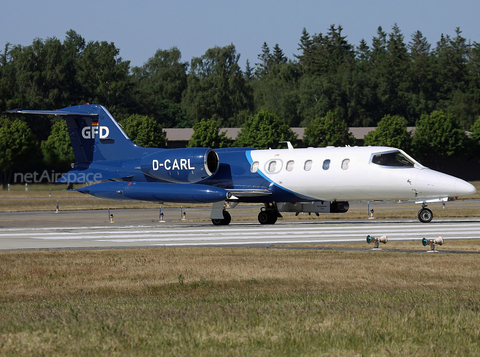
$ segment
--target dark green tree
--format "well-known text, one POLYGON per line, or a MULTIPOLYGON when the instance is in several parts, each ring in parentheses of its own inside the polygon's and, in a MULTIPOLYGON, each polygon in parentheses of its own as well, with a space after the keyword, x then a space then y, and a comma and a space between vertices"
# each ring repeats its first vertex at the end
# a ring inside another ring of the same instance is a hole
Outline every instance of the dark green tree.
POLYGON ((279 142, 286 141, 291 141, 293 144, 296 140, 296 135, 284 121, 280 118, 278 114, 270 112, 269 110, 263 109, 255 115, 248 118, 243 125, 235 143, 235 146, 244 147, 254 147, 259 149, 278 148, 284 147, 285 146, 279 142))
POLYGON ((12 50, 13 62, 15 66, 17 97, 15 101, 27 107, 31 107, 52 108, 54 104, 61 102, 62 96, 67 96, 69 85, 66 79, 66 72, 64 67, 61 41, 55 38, 49 38, 45 41, 37 37, 30 46, 15 46, 12 50))
POLYGON ((78 61, 78 66, 77 77, 83 91, 81 101, 105 105, 112 112, 116 113, 121 112, 125 112, 126 108, 131 105, 132 91, 132 82, 129 75, 130 65, 130 61, 124 61, 119 55, 120 50, 115 47, 114 43, 109 43, 105 41, 99 42, 90 41, 85 47, 82 55, 78 61))
POLYGON ((465 155, 468 147, 467 138, 464 131, 460 126, 453 114, 440 111, 435 111, 428 115, 423 115, 417 123, 415 132, 412 143, 414 154, 418 159, 431 162, 435 165, 435 168, 440 168, 442 160, 461 156, 465 155))
POLYGON ((386 115, 378 124, 377 128, 364 136, 364 146, 386 146, 398 148, 407 151, 411 149, 412 138, 410 133, 407 129, 407 122, 405 118, 398 116, 386 115))
POLYGON ((121 124, 125 132, 134 143, 140 146, 147 147, 153 147, 158 148, 165 147, 167 143, 166 134, 160 124, 151 117, 135 114, 134 114, 121 121, 121 124))
POLYGON ((365 40, 366 39, 362 39, 360 43, 357 47, 356 52, 357 63, 361 68, 365 69, 365 68, 370 60, 371 53, 370 48, 365 40))
POLYGON ((262 53, 257 56, 259 61, 259 63, 255 63, 256 67, 255 74, 256 78, 261 79, 270 73, 273 62, 272 59, 272 55, 269 48, 268 44, 265 41, 262 47, 262 53))
POLYGON ((225 132, 219 133, 220 128, 217 121, 213 118, 208 120, 203 120, 197 123, 193 127, 194 132, 188 143, 187 147, 197 147, 220 148, 224 148, 229 146, 232 140, 227 137, 225 132))
POLYGON ((181 107, 182 94, 187 89, 187 74, 188 62, 181 62, 181 53, 178 48, 174 47, 168 50, 159 50, 141 67, 136 67, 132 69, 136 92, 136 100, 138 107, 138 113, 153 116, 165 127, 174 127, 184 120, 184 116, 181 107))
POLYGON ((188 87, 184 94, 182 102, 182 107, 187 118, 192 124, 197 122, 204 118, 211 118, 215 115, 221 118, 223 126, 236 123, 236 122, 244 111, 250 112, 253 108, 253 97, 251 88, 244 76, 238 63, 239 57, 234 46, 230 45, 221 48, 217 47, 209 49, 202 57, 193 58, 191 62, 190 71, 187 81, 188 87))
POLYGON ((0 165, 1 181, 4 188, 10 180, 13 168, 22 170, 26 168, 28 164, 34 162, 38 157, 37 152, 38 144, 35 138, 27 124, 19 118, 11 119, 10 117, 0 116, 0 152, 2 153, 0 156, 0 165))
POLYGON ((290 61, 287 64, 280 61, 280 63, 274 63, 269 73, 264 75, 261 80, 255 80, 251 82, 254 89, 254 95, 256 110, 267 109, 272 112, 276 112, 283 118, 285 118, 286 123, 291 126, 299 126, 302 118, 300 117, 298 109, 299 100, 298 95, 298 81, 300 77, 300 72, 297 64, 290 61))
POLYGON ((404 37, 396 24, 392 28, 392 32, 387 36, 380 27, 377 32, 377 36, 373 41, 373 45, 371 55, 372 69, 370 73, 374 80, 376 91, 378 112, 376 122, 378 122, 385 114, 398 115, 407 118, 407 99, 405 94, 406 90, 407 71, 409 66, 409 57, 407 48, 404 42, 404 37))
POLYGON ((271 59, 273 63, 273 65, 279 65, 287 63, 288 59, 285 56, 282 49, 280 48, 278 44, 275 44, 272 55, 271 59))
POLYGON ((466 85, 465 78, 466 74, 467 52, 468 48, 467 47, 466 39, 461 36, 462 31, 457 27, 455 37, 452 38, 448 35, 442 35, 440 40, 437 42, 437 46, 434 52, 436 56, 437 63, 436 64, 437 74, 440 75, 441 81, 437 90, 439 91, 440 99, 448 99, 453 91, 464 90, 466 85))
POLYGON ((15 66, 13 62, 13 58, 11 52, 12 47, 10 43, 6 43, 3 52, 0 52, 0 111, 18 107, 16 100, 17 93, 16 86, 16 75, 15 66))
POLYGON ((356 142, 345 121, 341 120, 336 113, 330 111, 323 117, 319 117, 313 120, 305 129, 303 141, 306 146, 313 147, 342 146, 352 145, 356 142))
MULTIPOLYGON (((355 63, 355 53, 354 48, 346 39, 347 36, 342 35, 342 26, 331 25, 326 35, 320 34, 313 36, 311 47, 311 58, 312 72, 317 75, 334 74, 346 70, 355 63)), ((309 48, 309 42, 306 40, 305 48, 309 48)))
POLYGON ((303 28, 302 34, 299 45, 298 50, 302 53, 299 55, 294 55, 298 60, 302 73, 307 73, 313 71, 313 42, 311 37, 305 28, 303 28))
POLYGON ((475 108, 474 121, 480 114, 479 109, 480 111, 480 74, 480 43, 475 42, 470 46, 469 53, 468 70, 468 74, 469 92, 472 96, 471 103, 473 103, 472 107, 475 108))
POLYGON ((411 62, 408 71, 408 91, 409 113, 410 117, 420 117, 420 115, 430 113, 434 110, 436 102, 435 97, 438 84, 436 83, 437 79, 434 69, 434 58, 431 52, 431 45, 420 31, 416 31, 412 36, 408 46, 410 53, 411 62))
POLYGON ((249 60, 247 59, 246 63, 246 67, 244 75, 248 83, 249 82, 252 80, 252 79, 254 75, 254 70, 251 66, 249 60))
POLYGON ((480 150, 480 116, 479 116, 470 129, 471 133, 470 137, 474 152, 476 155, 480 150))
POLYGON ((51 165, 68 167, 75 160, 66 121, 62 119, 57 121, 53 124, 49 138, 41 143, 41 149, 46 163, 51 165))

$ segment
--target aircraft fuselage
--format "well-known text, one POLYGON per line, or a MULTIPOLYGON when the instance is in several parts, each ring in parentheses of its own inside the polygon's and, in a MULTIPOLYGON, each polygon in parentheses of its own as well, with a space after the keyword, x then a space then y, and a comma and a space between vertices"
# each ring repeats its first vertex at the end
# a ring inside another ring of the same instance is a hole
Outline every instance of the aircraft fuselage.
POLYGON ((196 202, 213 203, 211 218, 214 224, 228 224, 231 218, 224 206, 226 201, 231 206, 241 202, 259 202, 265 204, 259 215, 259 221, 264 224, 274 224, 281 211, 317 213, 330 212, 347 212, 349 200, 414 200, 423 205, 418 217, 421 222, 429 222, 433 216, 430 210, 425 207, 426 203, 444 201, 476 192, 475 187, 460 179, 426 168, 401 150, 389 147, 337 147, 294 149, 289 143, 287 149, 261 150, 246 148, 211 149, 207 148, 165 149, 146 148, 135 145, 128 137, 105 107, 93 104, 65 108, 57 110, 26 110, 18 109, 8 112, 15 114, 47 114, 61 117, 66 120, 76 161, 71 170, 57 182, 87 183, 89 177, 94 177, 96 182, 76 190, 97 197, 121 200, 137 200, 157 202, 196 202))

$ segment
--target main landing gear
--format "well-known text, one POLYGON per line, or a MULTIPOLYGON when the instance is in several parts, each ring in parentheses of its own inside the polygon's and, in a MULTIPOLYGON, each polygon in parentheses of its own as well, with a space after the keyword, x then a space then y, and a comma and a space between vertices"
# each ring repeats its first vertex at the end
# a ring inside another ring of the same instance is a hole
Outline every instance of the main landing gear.
POLYGON ((427 223, 431 222, 433 218, 433 214, 431 210, 427 208, 426 209, 427 205, 424 203, 423 203, 421 208, 418 213, 418 217, 419 221, 423 223, 427 223))
POLYGON ((277 220, 277 218, 282 217, 277 208, 276 203, 266 203, 264 207, 263 207, 258 215, 258 219, 259 223, 264 224, 275 224, 277 220))
MULTIPOLYGON (((213 224, 217 226, 230 224, 231 220, 231 214, 224 208, 232 208, 236 206, 236 204, 232 206, 226 206, 222 203, 215 203, 212 209, 211 220, 213 224)), ((264 224, 275 224, 278 218, 282 216, 278 210, 276 203, 271 202, 264 205, 258 215, 258 219, 259 223, 264 224)))

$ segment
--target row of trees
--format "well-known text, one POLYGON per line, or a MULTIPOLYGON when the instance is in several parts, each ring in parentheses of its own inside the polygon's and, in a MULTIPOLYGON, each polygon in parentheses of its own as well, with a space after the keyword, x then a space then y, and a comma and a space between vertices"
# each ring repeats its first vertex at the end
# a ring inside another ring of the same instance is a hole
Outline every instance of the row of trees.
MULTIPOLYGON (((350 132, 346 122, 331 110, 325 116, 315 118, 305 129, 304 137, 299 138, 277 113, 264 109, 246 119, 236 140, 227 137, 220 129, 218 122, 213 119, 203 120, 193 125, 194 132, 188 144, 189 147, 199 147, 222 148, 233 146, 250 147, 261 149, 285 147, 284 141, 290 141, 295 145, 301 139, 303 146, 318 147, 356 145, 356 140, 350 132)), ((473 126, 471 133, 468 137, 453 114, 441 111, 434 111, 428 115, 423 115, 418 122, 414 134, 407 130, 407 120, 399 116, 386 115, 381 120, 376 129, 368 133, 364 138, 364 145, 398 147, 408 152, 421 161, 427 160, 432 167, 440 170, 443 160, 475 155, 480 148, 480 116, 473 126)), ((33 163, 43 162, 48 167, 65 172, 74 158, 66 123, 62 118, 56 120, 48 137, 39 144, 28 125, 22 119, 3 116, 0 120, 0 151, 4 153, 0 158, 0 170, 3 174, 2 181, 4 185, 8 183, 13 169, 24 170, 33 163)), ((138 145, 150 147, 166 147, 167 141, 165 133, 157 121, 150 117, 136 114, 122 120, 121 124, 129 137, 138 145)))
POLYGON ((407 42, 396 24, 388 34, 380 27, 369 45, 364 39, 357 45, 350 44, 339 26, 332 25, 327 32, 311 35, 304 29, 298 43, 299 54, 292 59, 286 57, 278 44, 271 49, 265 42, 254 66, 247 61, 244 71, 239 65, 240 57, 233 45, 208 49, 202 56, 183 62, 179 48, 159 49, 143 66, 130 68, 130 62, 119 57, 120 50, 112 43, 93 41, 87 43, 79 34, 72 30, 68 31, 63 42, 56 38, 36 39, 28 46, 6 44, 0 55, 0 109, 25 108, 59 108, 87 102, 103 104, 117 117, 125 118, 133 114, 149 115, 165 127, 190 127, 203 119, 214 119, 222 127, 240 127, 247 118, 265 108, 278 113, 289 126, 306 126, 313 120, 333 110, 349 126, 375 126, 386 114, 403 116, 409 125, 414 125, 422 115, 441 110, 454 114, 464 129, 469 130, 480 113, 480 43, 466 41, 458 27, 454 36, 441 35, 434 49, 420 31, 416 31, 407 42))

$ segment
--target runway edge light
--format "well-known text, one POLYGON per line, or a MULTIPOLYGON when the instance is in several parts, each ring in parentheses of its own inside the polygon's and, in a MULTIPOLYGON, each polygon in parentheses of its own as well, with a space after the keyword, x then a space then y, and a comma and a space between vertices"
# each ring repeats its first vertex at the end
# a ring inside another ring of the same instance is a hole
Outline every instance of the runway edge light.
POLYGON ((379 243, 381 243, 386 244, 388 241, 388 239, 386 235, 382 235, 381 237, 374 237, 368 234, 366 240, 369 245, 372 242, 376 243, 375 244, 374 250, 379 250, 382 248, 379 248, 379 243))
POLYGON ((423 246, 427 246, 429 243, 431 247, 431 250, 427 252, 436 252, 436 245, 443 245, 444 241, 443 237, 440 236, 434 239, 428 239, 424 237, 422 240, 422 242, 423 246))

